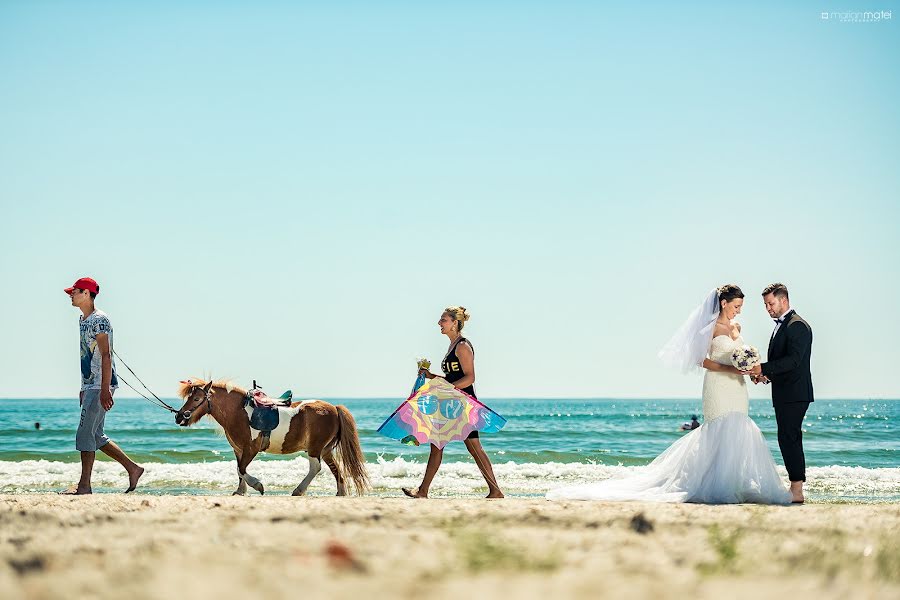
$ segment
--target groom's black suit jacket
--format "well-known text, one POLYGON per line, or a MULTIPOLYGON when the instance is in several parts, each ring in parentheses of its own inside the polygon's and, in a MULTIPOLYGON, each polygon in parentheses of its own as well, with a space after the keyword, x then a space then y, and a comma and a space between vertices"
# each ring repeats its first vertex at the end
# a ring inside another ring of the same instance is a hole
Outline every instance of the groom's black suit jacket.
POLYGON ((761 365, 762 373, 772 382, 772 394, 773 404, 781 404, 814 401, 810 364, 811 350, 813 337, 811 327, 797 313, 792 310, 785 315, 784 320, 774 337, 770 340, 767 356, 769 361, 761 365))

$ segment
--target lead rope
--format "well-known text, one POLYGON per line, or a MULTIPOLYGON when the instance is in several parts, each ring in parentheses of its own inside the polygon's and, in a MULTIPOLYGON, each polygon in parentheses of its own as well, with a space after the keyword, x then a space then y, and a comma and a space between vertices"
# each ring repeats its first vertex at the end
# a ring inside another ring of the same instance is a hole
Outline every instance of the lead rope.
POLYGON ((113 350, 114 355, 146 390, 148 392, 155 398, 155 401, 149 398, 143 393, 130 384, 130 383, 119 375, 118 378, 122 380, 126 385, 141 396, 143 398, 153 404, 176 414, 178 411, 159 398, 139 377, 121 357, 113 350))

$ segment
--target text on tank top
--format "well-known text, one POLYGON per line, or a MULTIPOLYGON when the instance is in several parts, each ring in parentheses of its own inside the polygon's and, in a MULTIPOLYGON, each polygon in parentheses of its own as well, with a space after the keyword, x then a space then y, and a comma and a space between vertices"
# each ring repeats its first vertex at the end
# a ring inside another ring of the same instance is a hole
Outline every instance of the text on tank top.
MULTIPOLYGON (((471 343, 464 338, 460 337, 451 347, 441 364, 441 368, 444 374, 445 379, 450 383, 454 383, 464 377, 465 375, 456 353, 457 346, 461 343, 466 343, 472 350, 474 355, 474 349, 471 343)), ((463 392, 477 398, 473 385, 461 388, 463 392)))

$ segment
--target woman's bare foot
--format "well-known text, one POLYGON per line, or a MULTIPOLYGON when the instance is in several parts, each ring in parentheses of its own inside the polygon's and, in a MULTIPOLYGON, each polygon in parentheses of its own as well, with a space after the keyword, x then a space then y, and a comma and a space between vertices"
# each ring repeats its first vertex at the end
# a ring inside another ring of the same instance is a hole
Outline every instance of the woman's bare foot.
POLYGON ((124 493, 128 493, 134 491, 136 488, 138 481, 145 471, 143 467, 138 467, 134 470, 129 472, 129 486, 124 493))
POLYGON ((401 488, 404 494, 409 497, 419 499, 424 499, 428 498, 426 490, 423 494, 419 488, 401 488))
POLYGON ((59 492, 59 495, 88 495, 92 494, 91 488, 84 488, 76 486, 77 487, 70 488, 64 491, 59 492))
POLYGON ((501 499, 505 497, 501 490, 497 490, 489 493, 486 497, 488 499, 501 499))

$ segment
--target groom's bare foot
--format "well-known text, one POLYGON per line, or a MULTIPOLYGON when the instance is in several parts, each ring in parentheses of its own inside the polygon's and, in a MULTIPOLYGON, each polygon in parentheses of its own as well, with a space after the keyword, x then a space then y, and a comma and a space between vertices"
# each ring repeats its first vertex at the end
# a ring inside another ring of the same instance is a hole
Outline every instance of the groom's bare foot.
POLYGON ((128 493, 134 491, 140 478, 145 472, 144 468, 138 466, 137 468, 129 472, 129 486, 125 492, 128 493))
POLYGON ((401 488, 404 494, 409 497, 419 499, 424 499, 428 498, 427 489, 424 493, 418 488, 401 488))
POLYGON ((790 490, 792 497, 792 503, 797 504, 803 504, 805 500, 802 487, 802 482, 791 482, 790 490))
POLYGON ((90 487, 85 488, 80 486, 76 486, 63 491, 59 492, 59 495, 89 495, 93 493, 90 487))

